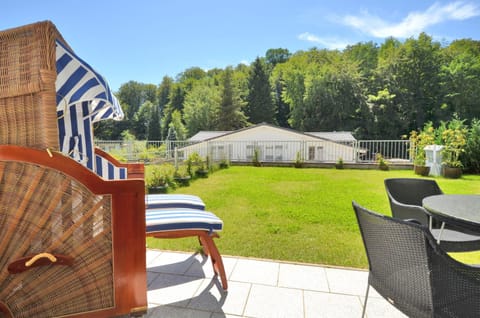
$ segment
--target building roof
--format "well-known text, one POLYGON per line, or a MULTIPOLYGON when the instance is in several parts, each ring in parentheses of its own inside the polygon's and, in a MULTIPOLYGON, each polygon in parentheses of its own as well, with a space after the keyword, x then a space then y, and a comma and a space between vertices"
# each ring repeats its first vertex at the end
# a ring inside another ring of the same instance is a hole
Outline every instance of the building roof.
POLYGON ((308 132, 304 133, 307 134, 319 137, 333 141, 339 141, 337 142, 344 141, 353 141, 357 140, 354 137, 351 132, 344 131, 340 131, 338 132, 335 131, 331 132, 308 132))
POLYGON ((279 129, 285 130, 294 133, 303 135, 307 135, 315 137, 332 141, 354 141, 356 140, 350 132, 343 131, 339 132, 309 132, 303 133, 289 128, 285 128, 272 125, 264 123, 259 124, 243 128, 238 130, 232 131, 200 131, 189 139, 190 141, 195 142, 200 142, 215 139, 227 135, 234 134, 238 132, 248 130, 256 127, 263 126, 270 126, 279 129))
POLYGON ((190 138, 189 141, 195 142, 199 142, 216 138, 222 136, 226 134, 231 133, 231 131, 199 131, 199 132, 190 138))

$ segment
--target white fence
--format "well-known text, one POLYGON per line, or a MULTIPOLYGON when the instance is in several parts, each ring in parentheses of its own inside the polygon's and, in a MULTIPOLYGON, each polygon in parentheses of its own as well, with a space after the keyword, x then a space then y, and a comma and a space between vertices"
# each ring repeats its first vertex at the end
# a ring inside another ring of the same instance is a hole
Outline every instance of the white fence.
POLYGON ((346 163, 371 163, 376 161, 377 154, 381 154, 384 158, 393 163, 412 163, 410 156, 410 140, 367 140, 336 142, 327 140, 311 141, 210 141, 195 143, 184 141, 98 141, 94 143, 105 151, 129 161, 149 161, 182 160, 187 159, 189 155, 195 152, 204 157, 208 156, 210 160, 215 161, 226 160, 232 162, 251 162, 255 159, 261 162, 277 162, 282 163, 300 160, 304 162, 320 163, 337 162, 340 158, 346 163))

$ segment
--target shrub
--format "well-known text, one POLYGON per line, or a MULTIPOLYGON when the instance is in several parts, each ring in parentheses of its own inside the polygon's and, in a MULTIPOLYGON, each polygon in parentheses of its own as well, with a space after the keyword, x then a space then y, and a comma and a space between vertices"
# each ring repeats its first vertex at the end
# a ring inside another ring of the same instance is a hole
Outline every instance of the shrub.
POLYGON ((294 165, 295 168, 302 168, 303 166, 304 161, 300 151, 297 151, 296 155, 296 159, 294 165))
POLYGON ((444 145, 442 152, 442 163, 449 167, 461 168, 463 165, 460 159, 461 154, 465 151, 465 147, 467 142, 467 129, 462 120, 454 119, 448 124, 447 128, 442 133, 442 138, 444 145))
POLYGON ((377 153, 376 156, 376 161, 380 170, 389 170, 388 162, 384 159, 381 153, 377 153))
POLYGON ((253 158, 252 162, 254 166, 259 167, 261 166, 261 163, 259 159, 259 150, 256 146, 254 150, 253 158))
POLYGON ((335 165, 335 168, 338 169, 342 169, 344 168, 344 164, 343 159, 341 156, 337 161, 335 165))
POLYGON ((471 172, 476 173, 480 173, 480 120, 474 119, 471 124, 471 126, 467 134, 467 141, 465 147, 465 151, 463 157, 463 162, 465 167, 471 172))
POLYGON ((424 126, 423 130, 419 132, 413 130, 410 134, 410 140, 411 144, 410 153, 410 157, 413 158, 414 164, 417 166, 424 166, 426 162, 426 154, 424 148, 429 145, 436 144, 436 133, 431 121, 424 126))

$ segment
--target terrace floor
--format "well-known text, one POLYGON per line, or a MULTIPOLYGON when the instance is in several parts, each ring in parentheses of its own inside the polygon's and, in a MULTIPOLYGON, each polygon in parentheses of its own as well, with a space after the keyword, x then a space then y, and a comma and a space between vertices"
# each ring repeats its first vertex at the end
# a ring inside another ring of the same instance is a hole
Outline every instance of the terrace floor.
MULTIPOLYGON (((228 292, 224 293, 218 279, 214 276, 210 260, 199 254, 147 250, 148 309, 147 318, 160 317, 200 318, 241 317, 277 318, 282 317, 294 318, 299 317, 305 318, 332 317, 338 318, 349 317, 361 317, 362 309, 367 283, 368 272, 365 271, 323 266, 224 256, 223 259, 229 284, 228 292)), ((367 309, 367 318, 384 317, 406 317, 371 289, 367 309)))

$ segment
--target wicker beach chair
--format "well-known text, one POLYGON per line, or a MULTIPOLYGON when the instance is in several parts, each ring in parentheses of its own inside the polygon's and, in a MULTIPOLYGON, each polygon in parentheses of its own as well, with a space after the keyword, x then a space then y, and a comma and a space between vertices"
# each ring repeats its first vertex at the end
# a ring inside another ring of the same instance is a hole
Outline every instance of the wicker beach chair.
POLYGON ((80 94, 81 88, 86 88, 85 83, 67 89, 73 79, 67 82, 61 75, 64 59, 77 57, 51 22, 45 21, 0 32, 0 309, 0 317, 110 317, 128 314, 141 315, 147 311, 145 248, 145 189, 143 179, 127 179, 142 174, 144 168, 137 165, 116 171, 120 175, 124 172, 126 180, 110 181, 97 175, 94 166, 88 167, 80 162, 94 155, 81 150, 82 140, 68 132, 62 124, 68 110, 69 116, 87 109, 96 111, 84 118, 91 121, 115 116, 115 101, 103 79, 85 64, 78 70, 97 79, 98 83, 85 94, 80 94), (71 145, 69 156, 64 155, 62 145, 71 145), (65 58, 59 61, 59 55, 65 58))
MULTIPOLYGON (((39 52, 48 52, 48 63, 53 69, 48 72, 53 83, 44 94, 48 94, 49 98, 48 102, 41 102, 22 109, 20 115, 13 102, 7 115, 14 114, 15 120, 11 126, 11 116, 5 116, 4 121, 14 129, 21 123, 23 130, 28 130, 20 140, 15 131, 7 131, 7 136, 19 144, 51 151, 58 150, 105 180, 118 181, 139 178, 144 179, 144 164, 122 164, 107 153, 95 147, 93 139, 93 122, 109 118, 118 119, 123 118, 123 112, 115 97, 111 93, 104 79, 84 61, 77 56, 61 37, 51 23, 45 22, 21 28, 22 35, 32 31, 42 33, 40 44, 47 47, 39 52), (23 118, 24 111, 36 118, 33 124, 38 126, 41 133, 45 133, 39 137, 27 129, 32 124, 23 122, 30 118, 23 118), (55 135, 47 135, 43 128, 59 127, 53 130, 47 132, 55 135), (54 97, 56 107, 50 107, 54 97), (51 124, 45 125, 46 119, 51 124), (37 109, 41 115, 37 116, 37 109), (29 138, 35 138, 32 142, 29 138), (46 32, 41 32, 44 28, 46 32)), ((223 229, 223 222, 211 212, 204 213, 205 204, 198 197, 179 195, 150 196, 146 195, 146 208, 137 213, 137 218, 144 217, 143 222, 147 221, 146 228, 142 235, 160 238, 197 237, 206 255, 210 256, 215 273, 220 277, 223 288, 227 290, 227 281, 222 259, 213 239, 219 237, 218 233, 223 229), (177 210, 172 214, 171 208, 185 208, 188 210, 177 210)), ((23 54, 33 49, 29 46, 23 47, 17 45, 16 50, 23 54)), ((38 72, 37 68, 32 68, 31 73, 38 72)), ((12 143, 10 139, 4 143, 12 143)), ((10 55, 12 50, 7 50, 10 55)))

